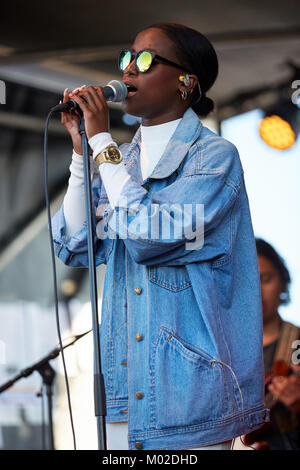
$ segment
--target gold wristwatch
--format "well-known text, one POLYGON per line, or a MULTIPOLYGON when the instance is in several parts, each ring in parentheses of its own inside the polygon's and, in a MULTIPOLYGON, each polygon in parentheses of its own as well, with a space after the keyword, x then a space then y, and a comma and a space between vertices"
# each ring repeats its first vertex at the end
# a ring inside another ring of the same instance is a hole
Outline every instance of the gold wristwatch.
POLYGON ((94 160, 97 166, 99 167, 102 163, 107 162, 111 163, 116 164, 120 163, 122 160, 122 155, 119 149, 119 148, 114 145, 109 145, 109 146, 105 148, 102 152, 98 154, 94 160))

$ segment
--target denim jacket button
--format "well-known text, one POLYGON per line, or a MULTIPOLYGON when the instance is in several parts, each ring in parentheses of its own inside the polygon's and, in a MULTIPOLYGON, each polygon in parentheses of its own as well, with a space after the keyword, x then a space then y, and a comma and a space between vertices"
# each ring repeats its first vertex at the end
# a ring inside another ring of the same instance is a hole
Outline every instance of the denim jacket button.
POLYGON ((139 400, 141 400, 143 398, 143 394, 141 392, 137 392, 136 394, 136 398, 139 400))
POLYGON ((134 289, 134 290, 137 295, 140 295, 142 291, 141 292, 141 288, 137 287, 134 289))
POLYGON ((138 449, 142 449, 142 447, 143 447, 141 442, 136 442, 135 444, 135 448, 138 449))
POLYGON ((135 337, 136 341, 140 342, 141 341, 142 341, 143 338, 141 334, 138 333, 138 335, 137 333, 135 337))

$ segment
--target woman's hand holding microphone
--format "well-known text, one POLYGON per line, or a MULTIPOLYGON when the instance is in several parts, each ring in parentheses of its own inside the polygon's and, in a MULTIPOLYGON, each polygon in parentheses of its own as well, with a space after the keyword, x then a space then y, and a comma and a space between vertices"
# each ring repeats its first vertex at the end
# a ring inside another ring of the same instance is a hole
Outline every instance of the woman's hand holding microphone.
MULTIPOLYGON (((64 103, 72 99, 79 105, 83 113, 85 122, 85 128, 88 140, 89 139, 96 134, 103 132, 109 132, 109 111, 106 100, 104 96, 102 87, 98 86, 91 86, 87 87, 83 86, 69 93, 67 88, 64 92, 63 101, 64 103)), ((78 154, 82 154, 81 136, 79 132, 79 128, 80 118, 79 113, 75 110, 70 110, 62 113, 61 120, 62 123, 71 136, 74 150, 78 154)))

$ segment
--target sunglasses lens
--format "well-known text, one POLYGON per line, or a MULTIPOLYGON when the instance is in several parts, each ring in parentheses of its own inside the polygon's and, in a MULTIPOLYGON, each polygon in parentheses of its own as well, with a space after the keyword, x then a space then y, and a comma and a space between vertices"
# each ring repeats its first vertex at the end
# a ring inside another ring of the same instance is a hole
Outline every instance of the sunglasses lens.
POLYGON ((125 51, 122 51, 119 57, 119 66, 122 71, 124 71, 128 66, 131 62, 131 52, 127 50, 123 50, 125 51))
POLYGON ((145 72, 150 68, 152 61, 152 56, 149 52, 145 51, 143 51, 138 57, 136 62, 138 70, 141 72, 145 72))

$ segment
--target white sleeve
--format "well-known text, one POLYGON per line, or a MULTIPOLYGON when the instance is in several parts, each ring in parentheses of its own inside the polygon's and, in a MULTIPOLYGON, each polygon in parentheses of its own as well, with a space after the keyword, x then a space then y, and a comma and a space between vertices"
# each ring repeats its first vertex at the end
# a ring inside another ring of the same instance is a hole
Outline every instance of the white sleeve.
MULTIPOLYGON (((83 156, 73 151, 72 160, 70 167, 70 175, 68 187, 63 203, 66 226, 66 234, 67 238, 73 235, 79 230, 86 218, 84 182, 84 167, 83 156)), ((100 166, 100 175, 105 187, 112 208, 116 207, 121 192, 125 184, 130 178, 123 161, 119 164, 115 165, 108 163, 100 166)), ((111 144, 116 144, 109 133, 101 133, 92 137, 88 142, 93 150, 93 159, 105 148, 111 144)), ((91 165, 91 171, 95 171, 96 166, 92 160, 91 165)))
MULTIPOLYGON (((111 207, 114 208, 118 205, 118 201, 123 188, 130 177, 126 169, 123 161, 116 165, 109 163, 105 163, 99 166, 99 172, 105 188, 111 207)), ((93 151, 93 158, 96 158, 97 155, 109 145, 117 145, 113 140, 110 133, 103 133, 105 132, 94 135, 89 141, 89 144, 93 151)))
POLYGON ((76 233, 82 225, 86 218, 84 183, 84 169, 83 156, 78 154, 73 151, 72 160, 70 167, 70 175, 68 188, 63 203, 65 220, 66 222, 66 235, 68 238, 76 233))

